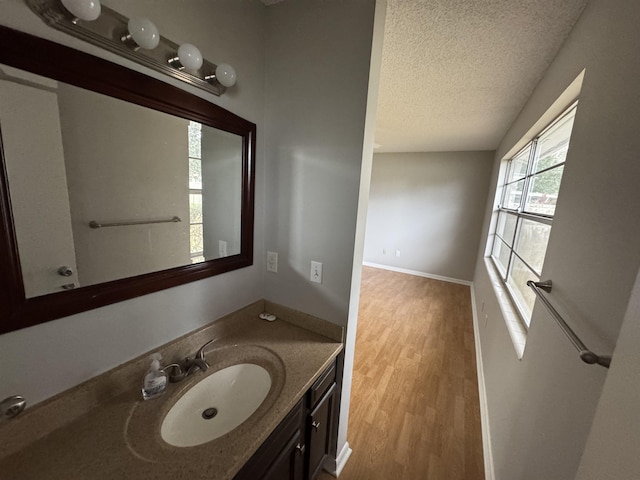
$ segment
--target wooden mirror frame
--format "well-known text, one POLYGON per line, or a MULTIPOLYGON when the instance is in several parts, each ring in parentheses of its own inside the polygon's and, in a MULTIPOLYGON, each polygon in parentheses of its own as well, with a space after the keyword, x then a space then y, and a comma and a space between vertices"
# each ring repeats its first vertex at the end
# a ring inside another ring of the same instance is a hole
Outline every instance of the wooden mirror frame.
POLYGON ((166 113, 194 121, 241 136, 243 140, 242 164, 241 235, 240 254, 103 283, 26 299, 13 220, 5 160, 0 137, 0 277, 0 333, 5 333, 187 283, 252 265, 253 261, 256 125, 228 111, 197 96, 148 76, 88 54, 0 25, 0 63, 166 113))

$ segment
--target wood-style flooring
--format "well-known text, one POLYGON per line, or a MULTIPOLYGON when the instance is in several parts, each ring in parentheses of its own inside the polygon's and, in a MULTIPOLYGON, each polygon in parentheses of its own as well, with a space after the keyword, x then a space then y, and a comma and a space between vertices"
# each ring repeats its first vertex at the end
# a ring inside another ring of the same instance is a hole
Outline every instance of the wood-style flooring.
MULTIPOLYGON (((484 473, 470 287, 378 269, 364 267, 355 355, 348 437, 353 452, 339 480, 484 480, 484 473)), ((318 480, 335 480, 330 475, 322 473, 318 480)))

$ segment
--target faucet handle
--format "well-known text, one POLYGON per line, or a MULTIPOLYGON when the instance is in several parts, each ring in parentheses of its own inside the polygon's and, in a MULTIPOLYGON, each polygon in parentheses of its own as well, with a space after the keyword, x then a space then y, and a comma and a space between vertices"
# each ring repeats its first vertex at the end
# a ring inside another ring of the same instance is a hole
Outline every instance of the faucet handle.
POLYGON ((201 360, 206 362, 205 358, 204 357, 204 349, 212 343, 216 341, 217 339, 218 338, 213 338, 200 347, 196 353, 194 357, 194 360, 201 360))
POLYGON ((170 382, 174 383, 178 382, 182 380, 187 376, 187 372, 183 370, 182 366, 177 363, 173 363, 164 367, 163 370, 168 374, 170 382))

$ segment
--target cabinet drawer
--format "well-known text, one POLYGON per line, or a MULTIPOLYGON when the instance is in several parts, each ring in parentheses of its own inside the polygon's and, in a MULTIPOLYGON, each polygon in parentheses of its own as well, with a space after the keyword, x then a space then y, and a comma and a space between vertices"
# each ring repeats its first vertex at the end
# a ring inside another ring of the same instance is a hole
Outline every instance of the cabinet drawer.
POLYGON ((335 382, 336 378, 336 367, 335 362, 331 366, 327 368, 310 388, 309 394, 310 408, 313 408, 335 382))

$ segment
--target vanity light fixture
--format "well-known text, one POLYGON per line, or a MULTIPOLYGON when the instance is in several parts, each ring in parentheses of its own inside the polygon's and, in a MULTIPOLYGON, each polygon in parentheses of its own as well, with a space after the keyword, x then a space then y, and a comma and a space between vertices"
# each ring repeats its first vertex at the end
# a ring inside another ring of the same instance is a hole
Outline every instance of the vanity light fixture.
POLYGON ((134 44, 134 48, 141 48, 151 50, 157 47, 160 41, 160 35, 158 29, 155 24, 145 17, 132 17, 127 23, 128 34, 123 36, 121 40, 125 43, 129 42, 134 44))
POLYGON ((211 75, 205 76, 205 80, 209 81, 212 80, 217 80, 221 84, 226 87, 230 87, 234 85, 236 81, 236 73, 234 68, 230 65, 225 63, 221 63, 216 67, 215 74, 211 75))
POLYGON ((203 58, 199 49, 195 46, 186 42, 180 46, 177 51, 177 56, 168 60, 168 63, 175 68, 181 69, 185 69, 188 71, 197 71, 203 66, 203 58))
POLYGON ((155 24, 145 17, 134 17, 130 19, 107 7, 101 5, 99 0, 24 0, 30 9, 50 26, 64 32, 155 70, 219 96, 236 83, 236 71, 229 65, 224 63, 216 65, 203 58, 199 49, 192 44, 186 43, 179 45, 161 36, 155 24))
POLYGON ((76 24, 78 20, 93 21, 99 17, 101 13, 101 4, 99 0, 60 0, 65 9, 74 16, 73 23, 76 24))

